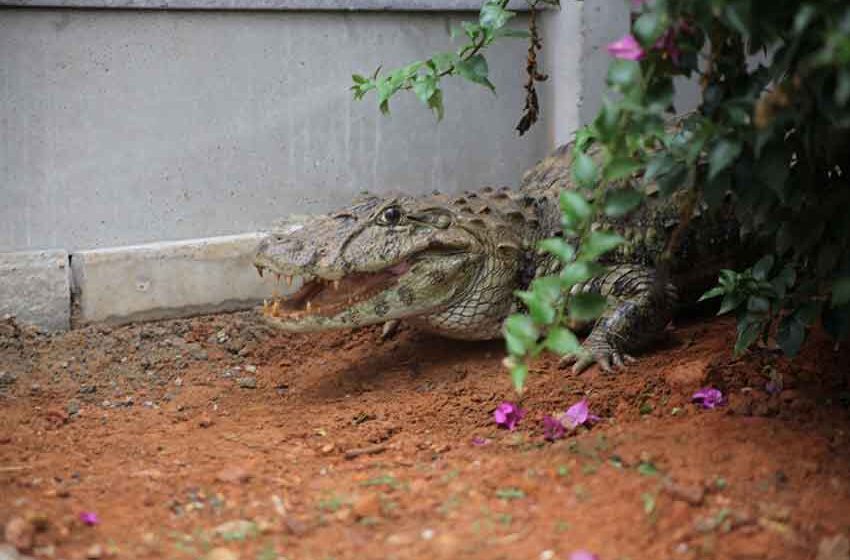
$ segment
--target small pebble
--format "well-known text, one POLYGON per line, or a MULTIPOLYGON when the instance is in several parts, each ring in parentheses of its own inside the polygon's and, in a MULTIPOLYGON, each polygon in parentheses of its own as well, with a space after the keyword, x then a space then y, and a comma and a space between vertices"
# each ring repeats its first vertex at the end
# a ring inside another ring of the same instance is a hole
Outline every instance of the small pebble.
POLYGON ((249 389, 253 389, 257 388, 257 379, 252 376, 244 376, 246 377, 241 377, 237 379, 238 386, 242 388, 249 389))

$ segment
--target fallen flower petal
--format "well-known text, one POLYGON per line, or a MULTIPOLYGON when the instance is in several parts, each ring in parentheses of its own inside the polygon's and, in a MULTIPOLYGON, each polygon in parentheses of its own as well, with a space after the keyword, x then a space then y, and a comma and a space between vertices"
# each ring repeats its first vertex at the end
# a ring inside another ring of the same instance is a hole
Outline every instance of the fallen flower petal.
POLYGON ((633 35, 627 34, 617 41, 611 43, 606 47, 609 54, 618 59, 634 61, 638 61, 644 58, 645 52, 633 35))
POLYGON ((88 526, 94 526, 99 524, 100 522, 99 516, 94 512, 79 512, 79 518, 82 522, 84 524, 88 526))
POLYGON ((585 550, 576 550, 570 555, 569 560, 599 560, 599 557, 597 555, 585 550))
POLYGON ((515 403, 505 401, 497 407, 493 414, 494 422, 500 427, 510 430, 514 430, 524 415, 524 411, 518 407, 515 403))
POLYGON ((544 426, 544 438, 548 441, 554 441, 563 437, 564 437, 566 430, 565 426, 558 420, 550 415, 546 415, 543 420, 544 426))
POLYGON ((588 420, 589 416, 589 407, 586 399, 582 399, 568 408, 562 420, 564 422, 573 429, 585 424, 588 420))
POLYGON ((724 396, 720 390, 713 387, 705 387, 695 392, 692 397, 692 402, 699 405, 705 409, 713 409, 718 406, 725 404, 725 400, 724 396))
POLYGON ((471 441, 471 445, 476 446, 484 446, 489 444, 491 440, 479 436, 475 436, 471 441))

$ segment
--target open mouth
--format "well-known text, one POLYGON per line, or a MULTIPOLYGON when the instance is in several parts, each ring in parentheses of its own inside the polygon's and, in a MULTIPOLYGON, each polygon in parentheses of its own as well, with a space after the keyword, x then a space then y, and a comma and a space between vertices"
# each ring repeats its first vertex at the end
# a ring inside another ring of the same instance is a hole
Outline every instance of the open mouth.
MULTIPOLYGON (((395 285, 398 279, 410 269, 411 264, 405 261, 377 272, 358 272, 347 275, 337 280, 331 280, 316 276, 304 277, 304 283, 298 291, 285 297, 275 297, 270 301, 264 301, 263 313, 266 317, 292 319, 310 315, 331 317, 345 309, 367 300, 395 285)), ((292 284, 292 275, 286 277, 287 286, 292 284)), ((264 267, 257 265, 258 272, 263 275, 264 267)), ((279 281, 280 274, 275 273, 279 281)))

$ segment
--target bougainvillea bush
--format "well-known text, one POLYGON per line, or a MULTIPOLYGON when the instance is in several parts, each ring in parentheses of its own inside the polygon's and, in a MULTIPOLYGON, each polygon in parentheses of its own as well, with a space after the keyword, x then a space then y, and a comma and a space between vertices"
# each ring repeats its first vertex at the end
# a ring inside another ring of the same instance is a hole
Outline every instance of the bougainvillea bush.
MULTIPOLYGON (((662 197, 677 196, 686 206, 715 208, 730 200, 744 235, 761 248, 750 269, 722 271, 718 285, 703 297, 721 299, 720 313, 734 312, 737 317, 736 353, 771 335, 787 355, 797 354, 809 328, 819 321, 839 341, 850 334, 850 196, 847 173, 850 169, 850 1, 780 2, 773 0, 630 0, 622 8, 633 12, 630 32, 607 47, 611 58, 607 79, 611 91, 595 119, 575 135, 573 172, 576 183, 590 195, 562 194, 565 237, 546 241, 540 247, 564 259, 563 272, 557 277, 537 279, 521 296, 530 312, 509 317, 505 327, 510 367, 517 389, 523 388, 528 358, 548 349, 563 354, 582 353, 574 335, 566 328, 572 314, 584 319, 601 311, 605 301, 565 302, 570 287, 601 271, 597 258, 623 241, 616 234, 589 230, 596 214, 623 215, 640 205, 650 184, 662 197), (676 129, 664 125, 670 118, 678 75, 700 81, 702 97, 697 110, 684 116, 676 129), (613 183, 627 188, 610 189, 613 183), (587 155, 592 146, 597 156, 587 155)), ((395 92, 412 88, 422 101, 442 114, 441 77, 457 75, 492 88, 487 78, 486 49, 494 40, 523 34, 506 27, 513 14, 505 9, 506 0, 487 0, 477 22, 463 26, 469 43, 462 48, 381 76, 355 77, 354 94, 359 97, 374 89, 384 110, 395 92)), ((529 60, 540 45, 533 19, 529 60)), ((540 78, 535 58, 530 81, 540 78)))

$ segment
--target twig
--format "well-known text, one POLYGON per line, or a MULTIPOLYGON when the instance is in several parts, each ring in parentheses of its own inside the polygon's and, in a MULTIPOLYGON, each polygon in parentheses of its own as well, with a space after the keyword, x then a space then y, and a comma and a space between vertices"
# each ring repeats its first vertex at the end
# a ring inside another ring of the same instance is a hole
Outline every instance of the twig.
POLYGON ((367 455, 378 454, 383 452, 388 449, 388 444, 375 444, 367 447, 352 449, 345 452, 345 458, 351 460, 363 455, 367 455))

